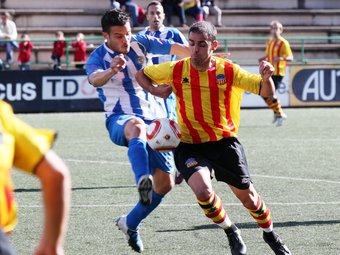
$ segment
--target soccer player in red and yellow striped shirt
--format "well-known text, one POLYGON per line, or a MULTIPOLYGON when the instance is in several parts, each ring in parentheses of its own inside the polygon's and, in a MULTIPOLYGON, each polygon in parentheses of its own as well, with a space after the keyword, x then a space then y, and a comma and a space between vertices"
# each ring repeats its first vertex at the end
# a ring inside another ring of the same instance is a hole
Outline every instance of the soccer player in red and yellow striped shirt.
POLYGON ((9 234, 14 228, 17 222, 17 208, 14 199, 12 182, 10 176, 10 172, 13 167, 19 168, 25 172, 34 175, 38 177, 42 185, 44 208, 44 228, 42 233, 41 240, 35 251, 34 255, 57 254, 63 255, 63 241, 66 232, 67 218, 69 209, 71 188, 70 185, 70 177, 68 169, 56 153, 50 149, 55 138, 55 133, 47 130, 39 130, 31 127, 20 120, 14 115, 11 106, 0 100, 0 254, 11 255, 14 253, 7 240, 6 233, 9 234))
MULTIPOLYGON (((259 59, 259 61, 266 60, 274 66, 275 70, 272 76, 276 90, 278 89, 282 81, 286 71, 287 61, 293 61, 293 54, 288 41, 282 37, 283 27, 281 23, 277 21, 272 21, 270 25, 271 29, 271 33, 272 39, 267 42, 266 52, 265 56, 259 59)), ((277 126, 281 126, 284 120, 287 116, 283 111, 279 100, 275 97, 264 97, 264 99, 267 104, 274 112, 274 119, 273 123, 277 123, 277 126)))
POLYGON ((277 254, 291 254, 287 247, 273 230, 273 225, 270 211, 253 186, 249 172, 246 157, 242 146, 237 138, 240 115, 240 105, 243 91, 247 91, 267 97, 272 97, 274 93, 274 86, 271 76, 274 69, 270 63, 264 61, 260 63, 260 75, 251 74, 227 60, 212 56, 218 45, 216 38, 216 29, 210 22, 196 22, 189 28, 189 45, 191 57, 174 62, 170 62, 146 67, 137 73, 136 78, 143 88, 155 95, 165 97, 173 90, 177 100, 177 112, 179 125, 182 132, 181 144, 175 149, 175 161, 177 167, 195 194, 199 204, 205 215, 224 230, 228 238, 232 254, 246 254, 247 249, 240 234, 240 230, 230 220, 219 197, 212 188, 211 178, 214 174, 217 180, 227 183, 233 192, 257 222, 259 227, 264 231, 263 238, 277 254), (152 84, 168 84, 156 86, 152 84))

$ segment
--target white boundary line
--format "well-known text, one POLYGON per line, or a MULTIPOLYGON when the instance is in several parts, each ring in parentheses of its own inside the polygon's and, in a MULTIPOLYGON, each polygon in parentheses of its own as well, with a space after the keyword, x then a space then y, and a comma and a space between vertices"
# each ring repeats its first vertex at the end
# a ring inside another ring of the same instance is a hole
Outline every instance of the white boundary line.
MULTIPOLYGON (((318 179, 300 178, 296 177, 280 176, 263 175, 259 174, 251 174, 251 176, 265 178, 278 179, 291 180, 295 181, 314 182, 322 182, 336 184, 340 184, 340 181, 335 181, 323 179, 318 179)), ((66 159, 64 160, 68 162, 83 163, 103 164, 107 164, 126 165, 130 166, 130 163, 126 162, 117 162, 102 160, 88 160, 70 159, 66 159)))
POLYGON ((251 174, 251 176, 264 178, 279 179, 290 180, 297 181, 314 182, 323 182, 335 184, 340 184, 340 181, 334 181, 322 179, 317 179, 299 178, 295 177, 279 176, 264 175, 258 174, 251 174))
MULTIPOLYGON (((286 203, 276 202, 266 203, 269 205, 292 206, 300 206, 321 205, 340 205, 340 201, 334 201, 332 202, 290 202, 286 203)), ((88 205, 85 204, 81 205, 71 205, 72 208, 98 208, 103 207, 107 208, 110 207, 114 208, 119 207, 133 207, 136 205, 134 204, 98 204, 88 205)), ((160 207, 173 207, 171 208, 180 207, 198 207, 198 203, 186 204, 168 204, 164 203, 166 204, 161 204, 160 207)), ((44 206, 40 205, 19 205, 19 208, 41 208, 44 206)), ((223 203, 227 206, 242 206, 242 204, 240 203, 223 203)))

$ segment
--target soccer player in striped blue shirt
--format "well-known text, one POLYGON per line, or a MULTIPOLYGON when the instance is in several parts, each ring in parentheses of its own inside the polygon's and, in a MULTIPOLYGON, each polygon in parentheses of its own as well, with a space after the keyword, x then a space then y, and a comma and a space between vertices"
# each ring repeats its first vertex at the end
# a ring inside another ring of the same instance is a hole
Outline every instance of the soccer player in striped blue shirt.
POLYGON ((125 234, 132 249, 138 252, 143 251, 143 245, 138 232, 140 222, 150 214, 161 202, 166 193, 170 191, 173 185, 172 173, 174 169, 172 154, 153 151, 146 143, 146 125, 156 118, 167 117, 167 110, 163 100, 156 97, 143 90, 135 80, 135 73, 146 65, 148 53, 185 56, 189 55, 188 47, 163 39, 142 35, 131 35, 131 28, 128 15, 120 10, 115 9, 106 12, 103 16, 101 22, 105 42, 92 52, 86 64, 86 69, 89 81, 97 90, 99 97, 103 104, 106 115, 106 125, 112 142, 118 145, 128 147, 128 155, 134 174, 140 196, 140 200, 127 216, 118 217, 117 225, 125 234))

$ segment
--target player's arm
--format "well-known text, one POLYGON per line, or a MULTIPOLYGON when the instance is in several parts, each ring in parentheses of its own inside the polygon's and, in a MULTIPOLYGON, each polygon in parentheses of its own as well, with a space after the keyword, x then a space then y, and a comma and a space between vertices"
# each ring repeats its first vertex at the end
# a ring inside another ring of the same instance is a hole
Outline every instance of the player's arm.
POLYGON ((189 49, 188 45, 184 44, 174 43, 171 46, 170 53, 171 55, 175 55, 183 58, 191 56, 190 55, 189 49))
POLYGON ((288 55, 290 56, 282 57, 276 57, 279 58, 275 60, 279 61, 286 61, 290 62, 293 61, 293 55, 288 55))
POLYGON ((274 83, 271 77, 275 69, 274 68, 269 62, 265 61, 261 61, 259 67, 259 71, 262 78, 261 85, 260 94, 262 97, 266 97, 271 98, 275 96, 275 88, 274 83))
POLYGON ((104 85, 116 74, 126 67, 126 61, 123 54, 119 54, 112 59, 110 66, 111 67, 107 69, 94 72, 89 75, 88 78, 89 83, 95 87, 100 87, 104 85))
POLYGON ((68 169, 58 155, 51 150, 45 154, 43 159, 37 167, 35 173, 41 183, 42 187, 44 210, 44 226, 40 242, 35 251, 34 255, 60 254, 64 254, 63 249, 63 243, 67 226, 67 216, 69 211, 71 188, 71 184, 70 175, 68 169))
POLYGON ((166 98, 171 94, 172 90, 171 86, 169 85, 163 85, 155 86, 152 84, 152 80, 144 73, 144 68, 140 70, 139 70, 136 75, 135 77, 140 86, 147 91, 154 95, 162 98, 166 98))

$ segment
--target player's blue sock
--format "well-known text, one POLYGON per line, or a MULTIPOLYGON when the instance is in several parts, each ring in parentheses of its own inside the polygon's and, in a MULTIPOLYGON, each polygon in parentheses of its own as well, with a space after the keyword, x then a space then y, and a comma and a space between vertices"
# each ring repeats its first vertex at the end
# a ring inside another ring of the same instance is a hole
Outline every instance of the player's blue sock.
POLYGON ((133 138, 129 141, 128 146, 128 155, 133 171, 135 175, 136 183, 137 183, 141 176, 148 174, 149 174, 149 169, 148 152, 146 148, 146 141, 140 138, 133 138))
POLYGON ((127 216, 127 220, 126 222, 129 229, 134 230, 138 228, 138 226, 142 220, 148 216, 161 202, 163 200, 164 196, 158 194, 154 191, 153 190, 152 199, 152 203, 149 205, 145 206, 139 201, 136 205, 130 212, 127 216))

